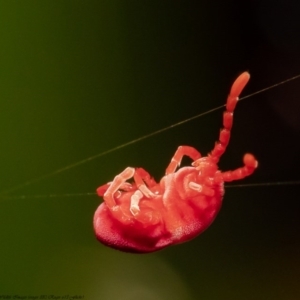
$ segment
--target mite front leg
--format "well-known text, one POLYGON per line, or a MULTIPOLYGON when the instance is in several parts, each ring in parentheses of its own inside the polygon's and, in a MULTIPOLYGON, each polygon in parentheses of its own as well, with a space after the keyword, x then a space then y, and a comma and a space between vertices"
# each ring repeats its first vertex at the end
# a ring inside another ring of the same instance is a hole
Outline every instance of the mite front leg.
POLYGON ((201 155, 195 148, 188 146, 179 146, 173 157, 172 157, 171 161, 166 170, 166 175, 173 173, 176 171, 177 167, 179 167, 182 159, 184 155, 185 155, 189 157, 194 161, 200 158, 202 156, 201 155))
MULTIPOLYGON (((134 168, 129 167, 125 169, 125 170, 115 177, 113 181, 109 186, 103 196, 103 198, 105 202, 109 209, 114 210, 115 206, 116 208, 116 203, 114 197, 115 193, 118 192, 119 188, 123 185, 124 185, 126 181, 134 176, 135 170, 134 168)), ((99 193, 103 191, 101 189, 104 187, 100 187, 99 193)))
POLYGON ((220 132, 219 139, 216 143, 214 148, 209 155, 213 158, 215 163, 217 163, 222 155, 225 151, 230 139, 230 134, 233 123, 233 113, 237 103, 239 99, 239 96, 245 86, 248 82, 250 78, 250 73, 244 72, 236 79, 232 86, 229 94, 227 100, 226 106, 226 110, 223 116, 223 128, 220 132))
POLYGON ((244 163, 244 167, 241 167, 233 171, 229 171, 221 173, 222 177, 224 182, 228 182, 242 179, 252 174, 257 167, 258 165, 258 163, 252 154, 245 154, 243 159, 244 163))

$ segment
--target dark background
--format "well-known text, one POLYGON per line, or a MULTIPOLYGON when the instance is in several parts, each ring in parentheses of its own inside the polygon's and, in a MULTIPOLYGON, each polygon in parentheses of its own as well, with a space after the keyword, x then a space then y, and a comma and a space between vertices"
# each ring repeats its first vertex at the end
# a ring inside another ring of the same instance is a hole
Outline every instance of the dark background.
MULTIPOLYGON (((251 73, 251 80, 242 95, 246 95, 300 74, 300 10, 298 1, 175 1, 132 1, 110 0, 102 1, 0 0, 0 130, 1 144, 0 167, 0 190, 4 191, 142 136, 223 104, 235 78, 246 69, 251 73)), ((92 225, 93 213, 102 200, 95 196, 53 197, 48 195, 94 192, 97 187, 109 181, 127 166, 142 166, 159 180, 178 145, 192 145, 204 154, 211 150, 221 127, 222 114, 221 110, 47 178, 12 191, 8 195, 16 198, 0 198, 0 295, 38 296, 43 295, 77 295, 90 299, 299 299, 300 253, 300 222, 299 185, 227 188, 222 209, 214 224, 204 233, 193 241, 149 255, 131 255, 108 249, 95 240, 92 225), (49 197, 29 197, 29 195, 45 195, 49 197)), ((254 175, 240 183, 260 183, 299 180, 300 83, 298 79, 240 102, 236 110, 231 142, 220 164, 222 170, 233 169, 240 166, 244 152, 253 152, 259 161, 259 167, 254 175)))

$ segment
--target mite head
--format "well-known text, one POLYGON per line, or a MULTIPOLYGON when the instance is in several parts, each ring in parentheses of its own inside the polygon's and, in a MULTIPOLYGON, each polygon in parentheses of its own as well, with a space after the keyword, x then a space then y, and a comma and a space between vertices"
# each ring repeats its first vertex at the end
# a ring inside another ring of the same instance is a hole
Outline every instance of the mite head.
POLYGON ((192 163, 192 166, 196 168, 199 172, 200 175, 204 176, 213 177, 217 171, 218 169, 218 167, 214 161, 215 160, 211 157, 210 156, 206 157, 203 157, 196 160, 192 163))

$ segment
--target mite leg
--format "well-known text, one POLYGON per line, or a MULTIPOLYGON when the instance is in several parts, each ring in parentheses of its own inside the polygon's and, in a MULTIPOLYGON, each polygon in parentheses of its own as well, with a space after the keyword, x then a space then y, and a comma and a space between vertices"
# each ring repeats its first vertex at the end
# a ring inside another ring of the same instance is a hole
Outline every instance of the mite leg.
POLYGON ((160 208, 156 206, 155 209, 151 208, 145 209, 140 210, 139 203, 141 199, 145 197, 145 196, 141 190, 138 190, 134 192, 134 193, 131 197, 130 207, 129 209, 131 213, 135 219, 136 220, 143 224, 150 225, 154 225, 161 221, 161 217, 160 208))
POLYGON ((138 189, 134 193, 131 197, 130 202, 130 211, 136 220, 144 224, 152 225, 156 224, 160 221, 161 217, 159 209, 156 203, 155 210, 149 208, 141 211, 139 205, 140 200, 145 197, 149 198, 153 198, 159 195, 160 187, 155 181, 149 174, 148 172, 141 168, 137 168, 135 171, 134 178, 135 183, 138 189), (152 192, 150 188, 154 189, 157 194, 152 192))
MULTIPOLYGON (((97 191, 98 196, 103 197, 105 193, 109 187, 112 183, 113 182, 109 182, 109 183, 103 185, 97 188, 96 193, 97 191)), ((129 183, 128 182, 124 182, 124 184, 123 182, 119 188, 120 190, 128 192, 133 190, 133 186, 129 183)))
POLYGON ((176 171, 177 167, 179 167, 182 159, 184 155, 189 157, 194 161, 200 158, 202 156, 201 155, 195 148, 188 146, 179 146, 171 160, 171 161, 166 170, 166 175, 173 173, 176 171))
MULTIPOLYGON (((105 202, 109 209, 112 209, 116 207, 116 203, 114 198, 114 194, 118 191, 121 186, 125 184, 126 181, 134 176, 135 170, 134 168, 128 167, 122 172, 114 178, 113 182, 110 184, 103 196, 103 198, 105 202)), ((98 193, 98 188, 100 193, 102 192, 103 186, 99 188, 98 187, 97 191, 98 193)))
POLYGON ((137 173, 137 176, 141 177, 142 180, 146 183, 148 187, 153 187, 157 185, 157 183, 150 175, 145 169, 141 168, 136 168, 135 173, 136 175, 137 173))
POLYGON ((158 184, 154 181, 154 180, 149 174, 148 172, 141 168, 137 168, 134 175, 134 180, 137 186, 137 187, 142 193, 144 195, 148 198, 151 198, 155 196, 155 194, 147 187, 152 187, 158 184))
POLYGON ((111 182, 108 183, 103 185, 97 188, 97 192, 98 196, 102 197, 102 195, 103 197, 105 193, 109 187, 111 183, 111 182))
POLYGON ((209 155, 213 158, 216 163, 217 163, 222 155, 225 151, 230 139, 230 132, 232 127, 233 121, 233 113, 239 98, 238 98, 243 89, 248 82, 250 78, 250 73, 244 72, 236 79, 231 88, 227 101, 226 106, 226 110, 223 115, 223 124, 224 128, 220 132, 219 139, 216 143, 214 148, 209 155))
POLYGON ((134 176, 134 180, 138 189, 131 197, 130 208, 131 213, 135 216, 137 215, 140 210, 139 209, 139 202, 144 196, 148 198, 152 198, 156 196, 148 187, 153 187, 157 185, 157 184, 147 171, 142 168, 137 168, 135 171, 134 176))
POLYGON ((252 154, 245 154, 243 159, 244 165, 244 166, 232 171, 228 171, 221 173, 222 177, 224 182, 228 182, 236 180, 242 179, 250 175, 254 172, 255 168, 257 168, 258 164, 257 160, 256 160, 252 154))
POLYGON ((138 190, 131 196, 130 211, 134 217, 135 216, 140 212, 139 203, 140 199, 144 198, 143 197, 142 191, 138 190))
POLYGON ((196 183, 191 181, 188 185, 190 189, 197 191, 197 192, 202 194, 206 196, 213 197, 215 194, 215 190, 207 186, 196 183))

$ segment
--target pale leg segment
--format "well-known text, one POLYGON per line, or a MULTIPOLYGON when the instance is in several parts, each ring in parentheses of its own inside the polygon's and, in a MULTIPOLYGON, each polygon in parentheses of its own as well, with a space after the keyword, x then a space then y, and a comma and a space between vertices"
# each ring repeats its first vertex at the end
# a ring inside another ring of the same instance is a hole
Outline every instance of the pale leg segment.
POLYGON ((184 155, 189 157, 194 161, 200 158, 201 156, 201 154, 195 148, 188 146, 179 146, 177 150, 171 160, 171 161, 166 170, 166 175, 173 173, 176 171, 177 167, 179 167, 182 159, 184 155))
POLYGON ((129 167, 125 169, 125 170, 115 177, 113 181, 109 186, 107 190, 104 194, 103 198, 108 208, 113 209, 116 205, 115 198, 114 200, 114 195, 119 189, 126 181, 134 176, 135 170, 134 168, 129 167))
POLYGON ((147 171, 142 168, 136 168, 134 176, 134 180, 138 189, 131 197, 130 208, 130 210, 133 216, 137 216, 140 211, 139 204, 139 202, 144 196, 148 198, 152 198, 156 196, 147 186, 152 187, 156 185, 158 185, 157 184, 147 171))
POLYGON ((119 192, 119 188, 130 191, 131 185, 125 181, 133 177, 136 184, 138 190, 134 192, 130 199, 130 211, 134 216, 138 214, 140 210, 139 207, 139 201, 144 197, 151 198, 156 195, 147 187, 146 182, 149 186, 153 186, 157 184, 154 179, 150 176, 148 172, 141 168, 136 169, 128 167, 122 172, 114 178, 113 182, 105 185, 99 188, 99 193, 102 193, 105 188, 107 188, 106 192, 105 192, 103 197, 106 204, 109 208, 115 211, 117 206, 114 197, 115 193, 119 192))
POLYGON ((211 197, 213 197, 215 193, 213 189, 204 185, 201 185, 195 182, 190 181, 188 185, 190 189, 192 189, 200 193, 201 194, 211 197))
POLYGON ((134 217, 135 216, 140 212, 139 203, 140 199, 144 198, 143 197, 142 191, 138 190, 131 196, 130 211, 134 217))

